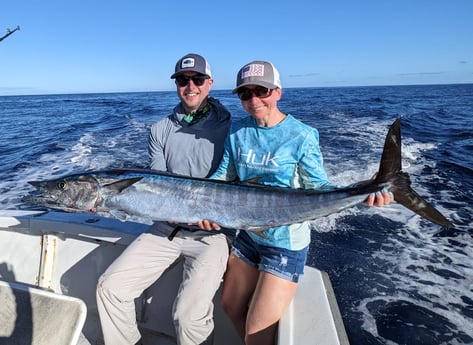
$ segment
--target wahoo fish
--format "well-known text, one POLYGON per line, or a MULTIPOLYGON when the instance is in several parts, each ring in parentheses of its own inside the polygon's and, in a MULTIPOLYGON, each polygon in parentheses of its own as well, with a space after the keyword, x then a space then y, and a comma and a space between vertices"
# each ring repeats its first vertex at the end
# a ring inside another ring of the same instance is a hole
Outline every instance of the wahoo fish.
POLYGON ((29 201, 49 208, 72 212, 94 212, 101 215, 125 220, 130 219, 145 223, 156 221, 166 221, 182 224, 194 223, 206 219, 216 223, 225 228, 258 231, 263 231, 269 228, 314 220, 347 209, 363 202, 368 194, 379 191, 385 187, 394 193, 394 200, 426 219, 443 227, 450 228, 454 225, 437 210, 414 191, 408 174, 402 171, 401 162, 401 145, 400 118, 391 125, 387 135, 378 172, 374 178, 346 186, 325 188, 318 190, 298 189, 268 186, 250 182, 227 182, 203 178, 194 178, 156 171, 137 169, 123 169, 87 172, 46 181, 31 181, 30 184, 37 188, 38 195, 32 196, 29 201))

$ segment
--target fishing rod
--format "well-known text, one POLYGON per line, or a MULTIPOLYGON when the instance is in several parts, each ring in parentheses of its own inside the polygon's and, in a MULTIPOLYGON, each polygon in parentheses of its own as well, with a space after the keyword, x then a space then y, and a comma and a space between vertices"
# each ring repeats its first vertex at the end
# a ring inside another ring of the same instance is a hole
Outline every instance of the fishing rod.
POLYGON ((2 37, 0 37, 0 42, 4 40, 6 38, 12 34, 16 31, 20 30, 20 28, 18 25, 15 29, 11 30, 8 27, 7 29, 7 33, 2 37))

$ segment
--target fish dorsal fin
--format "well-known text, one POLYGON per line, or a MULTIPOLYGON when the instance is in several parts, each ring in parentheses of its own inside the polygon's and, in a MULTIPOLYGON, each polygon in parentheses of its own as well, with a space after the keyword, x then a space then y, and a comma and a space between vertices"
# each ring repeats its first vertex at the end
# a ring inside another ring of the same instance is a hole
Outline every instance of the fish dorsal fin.
POLYGON ((136 178, 132 178, 120 180, 109 184, 104 185, 104 189, 105 188, 114 192, 119 193, 121 192, 128 187, 141 180, 144 177, 138 177, 136 178))
POLYGON ((250 179, 238 182, 237 182, 238 184, 247 185, 260 185, 260 177, 257 177, 250 179))

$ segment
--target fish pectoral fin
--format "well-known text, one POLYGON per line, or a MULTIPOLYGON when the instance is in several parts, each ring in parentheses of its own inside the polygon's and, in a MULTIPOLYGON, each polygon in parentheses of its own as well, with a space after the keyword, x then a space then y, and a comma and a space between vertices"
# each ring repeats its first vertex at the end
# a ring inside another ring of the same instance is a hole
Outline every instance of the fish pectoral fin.
POLYGON ((131 215, 123 211, 119 210, 110 210, 107 214, 106 216, 109 217, 115 218, 123 222, 133 222, 145 224, 149 225, 153 224, 153 221, 147 217, 143 217, 135 215, 131 215))
POLYGON ((141 180, 144 177, 139 177, 135 178, 132 178, 120 180, 109 184, 104 185, 104 189, 105 188, 116 193, 120 193, 121 192, 125 189, 137 182, 141 180))
POLYGON ((126 212, 119 210, 110 210, 107 212, 107 216, 110 216, 124 222, 128 220, 129 216, 126 212))

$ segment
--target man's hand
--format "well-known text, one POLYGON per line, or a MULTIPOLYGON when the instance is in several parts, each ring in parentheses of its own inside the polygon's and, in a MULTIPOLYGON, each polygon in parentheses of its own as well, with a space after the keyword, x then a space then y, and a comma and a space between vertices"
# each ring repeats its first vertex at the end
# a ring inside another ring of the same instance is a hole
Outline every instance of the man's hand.
POLYGON ((188 224, 191 225, 197 225, 200 229, 205 230, 211 231, 212 230, 221 230, 221 228, 217 223, 211 222, 208 220, 202 220, 194 224, 188 224))

